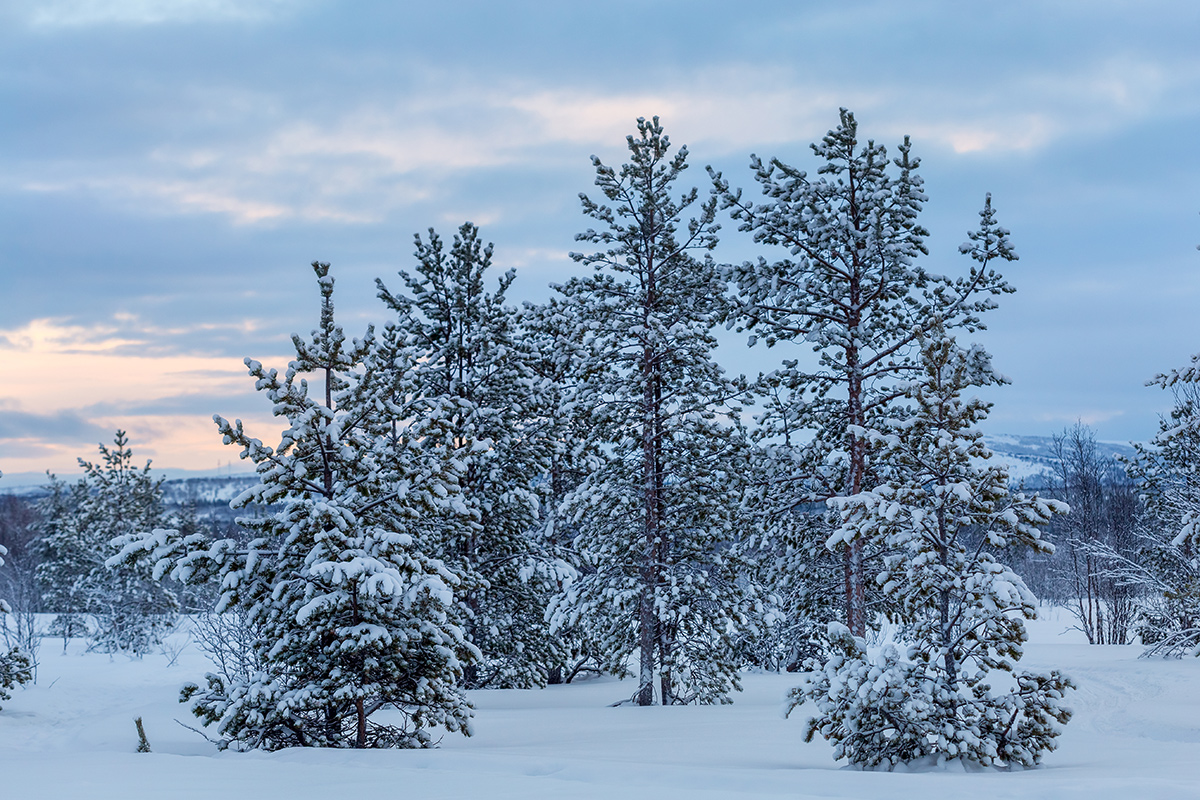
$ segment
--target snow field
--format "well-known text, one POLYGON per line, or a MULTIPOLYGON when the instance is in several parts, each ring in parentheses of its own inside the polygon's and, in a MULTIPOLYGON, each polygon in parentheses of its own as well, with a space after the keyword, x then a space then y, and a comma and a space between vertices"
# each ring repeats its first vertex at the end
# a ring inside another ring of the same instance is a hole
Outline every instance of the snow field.
POLYGON ((74 641, 64 656, 59 639, 44 640, 37 685, 18 690, 0 713, 0 799, 80 798, 138 800, 170 798, 323 800, 336 797, 391 798, 739 798, 1085 798, 1089 800, 1200 798, 1200 660, 1139 660, 1140 647, 1089 647, 1063 611, 1051 609, 1030 625, 1031 641, 1021 665, 1034 669, 1063 668, 1080 687, 1069 698, 1076 714, 1042 768, 1018 773, 966 773, 951 767, 918 773, 859 773, 834 762, 825 741, 801 742, 803 708, 786 721, 780 714, 785 691, 797 683, 796 675, 747 674, 733 705, 700 707, 608 707, 633 693, 633 682, 603 679, 533 691, 481 691, 469 693, 477 708, 474 737, 447 736, 438 750, 378 751, 286 750, 274 753, 222 753, 174 720, 195 724, 177 698, 180 684, 201 678, 209 665, 192 643, 171 667, 160 653, 139 660, 82 652, 82 644, 74 641), (133 718, 142 716, 153 753, 137 754, 133 718))

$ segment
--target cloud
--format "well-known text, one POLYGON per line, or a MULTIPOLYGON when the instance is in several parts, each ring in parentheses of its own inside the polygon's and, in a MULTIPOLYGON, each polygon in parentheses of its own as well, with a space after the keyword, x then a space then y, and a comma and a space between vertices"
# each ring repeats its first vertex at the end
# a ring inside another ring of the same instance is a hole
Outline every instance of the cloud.
MULTIPOLYGON (((26 192, 84 194, 152 214, 219 215, 239 226, 269 226, 289 221, 360 225, 385 223, 397 210, 444 201, 461 175, 476 186, 495 170, 519 168, 542 174, 580 161, 590 152, 611 153, 632 129, 635 117, 660 115, 676 143, 688 143, 700 158, 708 159, 812 141, 834 125, 839 105, 855 109, 869 134, 885 142, 911 133, 920 151, 943 149, 959 154, 1032 153, 1073 138, 1091 136, 1195 105, 1200 88, 1200 63, 1190 56, 1158 59, 1125 54, 1089 60, 1055 72, 1010 69, 982 92, 956 82, 911 86, 903 76, 881 76, 876 86, 848 79, 843 85, 809 79, 791 67, 727 62, 658 82, 653 91, 631 92, 613 86, 584 89, 571 85, 538 85, 504 76, 481 80, 477 73, 425 70, 412 88, 387 97, 356 91, 311 113, 302 108, 297 97, 231 86, 232 101, 215 87, 190 90, 201 106, 174 111, 209 132, 191 142, 186 134, 147 141, 148 150, 119 159, 16 163, 5 182, 26 192), (256 94, 272 113, 220 113, 256 94)), ((483 213, 498 220, 495 204, 483 213)))
MULTIPOLYGON (((264 405, 258 402, 243 365, 235 358, 198 354, 167 343, 165 338, 212 326, 193 326, 170 329, 141 324, 135 316, 123 315, 102 326, 89 328, 41 318, 14 330, 0 331, 0 352, 9 374, 0 391, 0 438, 5 440, 2 470, 12 472, 41 469, 41 464, 53 463, 55 469, 69 469, 78 455, 87 455, 93 442, 110 440, 113 430, 126 429, 136 441, 152 442, 142 450, 146 456, 163 458, 170 466, 208 468, 221 458, 230 458, 213 431, 212 413, 237 408, 262 409, 242 416, 262 429, 264 441, 279 428, 264 405)), ((286 358, 265 358, 267 362, 286 363, 286 358)))
POLYGON ((1096 426, 1122 417, 1127 412, 1117 409, 1083 409, 1072 413, 1058 412, 1050 413, 1046 412, 1040 413, 1035 416, 1038 421, 1069 424, 1073 424, 1077 422, 1090 426, 1096 426))
POLYGON ((4 440, 6 451, 13 441, 47 439, 72 443, 100 441, 111 434, 73 410, 62 410, 50 413, 41 413, 22 411, 9 408, 0 413, 0 440, 4 440))
MULTIPOLYGON (((290 221, 366 225, 386 223, 400 210, 461 202, 454 195, 463 185, 486 186, 487 198, 473 197, 469 216, 490 225, 510 213, 511 197, 522 190, 498 173, 552 176, 573 168, 585 171, 588 154, 619 152, 637 117, 659 114, 676 144, 688 143, 705 157, 818 135, 837 117, 834 97, 802 86, 747 91, 741 81, 727 74, 718 86, 704 80, 648 94, 548 90, 482 83, 452 72, 429 75, 420 90, 393 101, 347 98, 345 103, 321 111, 319 121, 300 109, 259 118, 230 110, 241 103, 213 97, 218 92, 196 92, 227 111, 228 125, 200 141, 148 142, 148 150, 116 159, 27 160, 14 165, 0 182, 19 192, 84 197, 146 215, 220 215, 236 226, 269 227, 290 221), (743 120, 756 116, 760 123, 749 130, 743 120)), ((181 116, 214 117, 204 109, 179 109, 181 116)), ((448 208, 438 216, 449 221, 462 213, 448 208)))
POLYGON ((36 181, 24 183, 22 189, 39 193, 85 194, 121 201, 143 213, 158 214, 214 214, 227 217, 234 225, 266 224, 288 220, 313 222, 324 221, 359 224, 380 221, 377 216, 340 209, 326 204, 310 202, 294 204, 282 199, 268 199, 257 195, 277 193, 280 187, 255 186, 253 182, 245 180, 237 170, 224 169, 211 176, 193 179, 181 178, 158 179, 131 175, 115 175, 50 182, 36 181))
POLYGON ((493 101, 523 112, 523 123, 553 141, 582 146, 610 148, 634 131, 634 120, 658 115, 675 143, 703 144, 708 152, 743 151, 758 144, 793 141, 799 136, 818 135, 829 127, 839 105, 867 105, 876 94, 857 89, 839 92, 810 84, 784 69, 731 64, 709 69, 647 93, 603 92, 582 92, 573 87, 516 94, 507 99, 493 101))
POLYGON ((878 109, 890 118, 888 127, 900 126, 918 141, 931 141, 947 146, 956 153, 996 153, 1037 151, 1072 139, 1091 138, 1138 125, 1149 119, 1197 110, 1195 96, 1200 84, 1200 62, 1190 54, 1180 56, 1125 53, 1084 60, 1065 69, 1013 71, 976 95, 952 83, 922 88, 903 95, 911 110, 886 102, 878 109))
POLYGON ((16 329, 0 331, 0 350, 8 350, 7 358, 26 358, 36 365, 38 359, 71 356, 94 356, 173 359, 175 363, 190 363, 189 358, 199 358, 199 363, 222 362, 229 360, 204 353, 204 343, 207 338, 224 334, 250 335, 262 330, 263 324, 258 320, 246 319, 225 323, 197 323, 168 326, 143 320, 140 316, 126 312, 118 312, 110 316, 106 322, 85 326, 54 318, 36 318, 16 329))
POLYGON ((100 25, 153 25, 204 22, 256 22, 272 18, 286 12, 297 3, 293 0, 38 0, 19 4, 30 26, 41 28, 70 28, 100 25))

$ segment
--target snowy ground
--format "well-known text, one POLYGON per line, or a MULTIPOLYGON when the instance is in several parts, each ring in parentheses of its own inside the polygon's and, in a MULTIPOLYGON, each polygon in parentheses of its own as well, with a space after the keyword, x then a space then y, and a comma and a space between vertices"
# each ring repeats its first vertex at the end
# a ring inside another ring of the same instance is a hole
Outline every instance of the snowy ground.
POLYGON ((795 676, 751 674, 732 707, 607 707, 632 693, 631 683, 603 680, 536 691, 476 691, 476 735, 447 737, 440 749, 425 751, 338 751, 292 750, 275 753, 221 753, 173 720, 194 723, 176 699, 180 683, 200 678, 208 666, 193 644, 170 667, 164 654, 138 661, 70 651, 64 656, 56 640, 44 641, 38 684, 16 692, 0 713, 0 797, 27 800, 38 798, 156 798, 416 798, 750 798, 1088 798, 1200 798, 1200 658, 1180 661, 1138 660, 1139 647, 1088 647, 1077 633, 1060 633, 1071 623, 1064 613, 1052 611, 1033 626, 1024 666, 1064 668, 1081 688, 1070 698, 1077 714, 1042 768, 1020 773, 866 773, 849 770, 834 762, 826 742, 802 743, 802 718, 782 719, 778 709, 795 676), (152 754, 136 754, 135 716, 143 716, 152 754))

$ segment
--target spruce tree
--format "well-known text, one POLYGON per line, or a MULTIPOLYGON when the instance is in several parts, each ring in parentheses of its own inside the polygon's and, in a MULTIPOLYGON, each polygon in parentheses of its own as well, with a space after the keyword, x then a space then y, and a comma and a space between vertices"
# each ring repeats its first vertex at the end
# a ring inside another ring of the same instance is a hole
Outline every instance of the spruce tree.
POLYGON ((1032 766, 1039 763, 1072 713, 1061 702, 1072 682, 1056 670, 1043 675, 1016 669, 1027 637, 1023 621, 1036 617, 1036 600, 1019 576, 998 560, 998 554, 1016 547, 1052 552, 1040 531, 1054 515, 1067 510, 1064 504, 1010 490, 1007 469, 990 463, 991 454, 976 427, 986 417, 990 404, 961 395, 968 388, 1000 382, 982 348, 960 349, 936 320, 921 340, 922 377, 906 390, 907 414, 857 434, 894 467, 889 481, 857 494, 830 500, 842 521, 833 539, 882 538, 889 552, 876 581, 892 602, 897 644, 886 644, 876 656, 868 652, 865 642, 839 623, 830 623, 831 659, 810 661, 805 684, 792 692, 791 709, 811 700, 817 712, 808 722, 806 740, 818 733, 834 743, 836 755, 864 767, 889 767, 925 759, 957 759, 989 766, 1032 766), (1013 689, 992 690, 996 671, 1010 674, 1013 689))
POLYGON ((638 134, 627 138, 630 161, 616 170, 593 157, 597 184, 609 205, 581 195, 584 213, 601 225, 575 237, 605 249, 572 257, 594 271, 559 287, 564 317, 570 321, 560 349, 575 388, 568 400, 568 413, 583 413, 591 420, 593 441, 604 448, 596 468, 565 500, 559 516, 577 526, 576 545, 586 565, 556 607, 556 624, 583 627, 602 650, 606 668, 618 670, 631 649, 640 657, 636 703, 652 704, 657 676, 661 703, 725 701, 737 685, 735 638, 754 600, 733 547, 741 538, 737 513, 746 450, 732 403, 745 387, 726 378, 713 359, 713 327, 725 317, 724 280, 709 252, 717 245, 716 200, 703 203, 696 218, 683 216, 698 199, 694 188, 677 198, 670 193, 686 166, 686 147, 669 156, 670 142, 657 118, 637 121, 638 134))
MULTIPOLYGON (((868 444, 855 433, 883 415, 917 365, 915 339, 935 315, 949 328, 971 331, 983 327, 978 314, 995 306, 994 295, 1013 291, 994 270, 995 262, 1017 259, 987 200, 980 227, 960 249, 974 260, 966 277, 952 279, 928 273, 917 261, 927 253, 927 230, 917 221, 926 197, 907 136, 891 161, 885 147, 872 141, 860 144, 855 116, 842 108, 839 125, 811 148, 820 163, 815 177, 776 159, 751 158, 751 167, 766 199, 761 205, 747 201, 718 173, 709 170, 722 205, 759 244, 782 249, 784 256, 773 262, 764 258, 732 267, 741 327, 771 346, 783 343, 809 348, 819 356, 814 369, 789 358, 766 381, 772 399, 759 419, 763 439, 772 442, 777 459, 764 480, 771 488, 760 511, 782 538, 781 552, 796 550, 790 519, 807 504, 859 493, 873 480, 868 444)), ((873 543, 854 538, 843 543, 844 617, 855 635, 863 635, 868 624, 866 559, 873 543)))
POLYGON ((253 539, 208 541, 203 535, 162 530, 125 544, 122 559, 148 558, 183 582, 218 581, 222 592, 217 610, 243 614, 255 636, 251 660, 262 668, 249 676, 208 674, 205 687, 186 686, 181 699, 229 745, 270 749, 294 746, 351 747, 424 747, 435 743, 436 728, 469 733, 472 708, 460 690, 464 667, 478 656, 462 635, 463 610, 454 595, 461 577, 428 552, 448 516, 465 519, 467 511, 460 498, 461 451, 427 448, 426 439, 445 441, 453 407, 414 403, 416 354, 393 327, 349 342, 335 322, 329 264, 313 263, 322 299, 319 325, 307 340, 293 334, 296 357, 282 374, 247 358, 249 373, 287 427, 276 448, 265 445, 236 422, 214 417, 226 442, 255 464, 260 482, 233 501, 235 506, 255 504, 277 510, 264 516, 238 518, 253 539))
POLYGON ((468 637, 483 653, 480 663, 467 668, 468 687, 526 688, 545 685, 552 669, 566 658, 560 638, 550 633, 544 612, 562 574, 539 536, 538 525, 553 454, 548 387, 533 371, 531 340, 522 335, 517 309, 505 305, 505 295, 516 275, 512 269, 502 274, 493 292, 485 285, 492 262, 493 245, 482 242, 478 228, 469 222, 461 226, 448 252, 439 234, 430 228, 428 241, 416 236, 416 275, 400 271, 408 293, 394 294, 378 280, 379 296, 397 316, 396 326, 416 347, 415 375, 422 401, 451 409, 444 439, 427 439, 425 445, 431 448, 457 447, 466 451, 460 484, 472 521, 448 520, 440 557, 470 579, 460 597, 470 611, 466 624, 468 637))

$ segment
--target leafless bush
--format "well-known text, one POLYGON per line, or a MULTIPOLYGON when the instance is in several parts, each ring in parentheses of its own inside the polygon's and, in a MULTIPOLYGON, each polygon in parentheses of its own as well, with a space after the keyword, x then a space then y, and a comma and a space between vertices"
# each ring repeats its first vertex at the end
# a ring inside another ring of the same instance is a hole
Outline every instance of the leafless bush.
POLYGON ((262 665, 255 648, 258 632, 242 610, 231 610, 221 613, 213 612, 197 615, 193 619, 192 637, 201 651, 212 661, 219 675, 229 683, 248 683, 254 674, 261 670, 262 665))
POLYGON ((38 654, 41 643, 41 633, 38 627, 36 614, 40 597, 32 569, 26 569, 9 556, 0 570, 0 595, 11 609, 10 613, 0 613, 0 638, 7 649, 16 648, 23 652, 31 663, 33 682, 36 683, 37 669, 39 662, 38 654))

